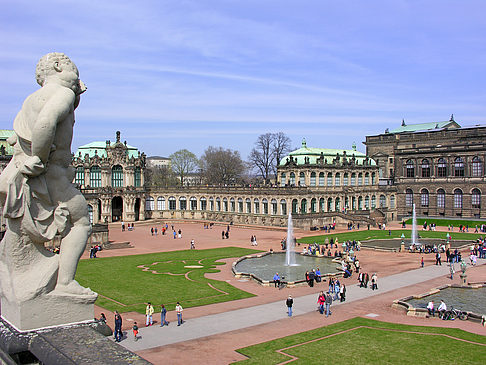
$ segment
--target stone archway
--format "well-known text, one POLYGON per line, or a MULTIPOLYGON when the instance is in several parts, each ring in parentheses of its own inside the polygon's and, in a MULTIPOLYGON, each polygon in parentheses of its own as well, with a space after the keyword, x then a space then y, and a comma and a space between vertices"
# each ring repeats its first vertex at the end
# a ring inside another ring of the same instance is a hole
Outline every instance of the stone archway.
POLYGON ((122 220, 123 214, 123 201, 122 197, 118 196, 115 196, 112 200, 112 222, 114 222, 122 220))
POLYGON ((135 221, 139 221, 140 214, 140 210, 141 202, 140 198, 136 198, 135 200, 134 209, 134 219, 135 221))

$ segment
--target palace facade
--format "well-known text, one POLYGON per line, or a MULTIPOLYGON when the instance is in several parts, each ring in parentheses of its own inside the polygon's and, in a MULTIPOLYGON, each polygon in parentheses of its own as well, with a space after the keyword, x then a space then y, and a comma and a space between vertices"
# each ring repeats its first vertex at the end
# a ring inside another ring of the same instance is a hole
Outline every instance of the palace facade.
POLYGON ((366 137, 367 156, 375 160, 379 169, 379 186, 395 186, 397 193, 397 218, 411 216, 414 204, 418 216, 465 218, 486 218, 485 206, 481 204, 482 193, 486 191, 486 180, 484 164, 486 157, 486 126, 462 127, 452 118, 445 122, 408 125, 403 122, 401 127, 383 134, 366 137))

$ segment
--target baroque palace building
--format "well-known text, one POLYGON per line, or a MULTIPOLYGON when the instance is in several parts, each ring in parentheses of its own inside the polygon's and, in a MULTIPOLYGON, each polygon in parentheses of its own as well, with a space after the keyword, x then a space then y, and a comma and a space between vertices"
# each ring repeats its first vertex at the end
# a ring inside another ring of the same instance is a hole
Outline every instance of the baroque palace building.
POLYGON ((401 127, 383 134, 366 137, 367 155, 375 160, 379 168, 379 186, 395 186, 397 191, 397 218, 411 216, 414 204, 418 216, 466 218, 486 218, 485 206, 481 204, 482 193, 486 191, 484 162, 486 158, 486 126, 461 127, 452 117, 446 122, 406 125, 404 121, 401 127))

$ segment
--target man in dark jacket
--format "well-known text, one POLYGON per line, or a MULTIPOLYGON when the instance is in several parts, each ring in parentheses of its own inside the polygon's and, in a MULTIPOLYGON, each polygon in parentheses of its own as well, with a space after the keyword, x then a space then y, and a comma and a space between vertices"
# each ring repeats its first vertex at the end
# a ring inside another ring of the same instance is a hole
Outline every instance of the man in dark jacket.
POLYGON ((326 313, 326 317, 327 317, 332 314, 330 310, 330 307, 332 303, 332 297, 330 293, 328 291, 326 294, 325 292, 325 297, 326 313))
POLYGON ((116 342, 120 342, 123 337, 122 328, 122 318, 120 314, 116 311, 115 312, 115 328, 114 332, 115 340, 116 342))
POLYGON ((286 301, 286 305, 288 309, 288 316, 291 317, 292 315, 293 298, 289 295, 286 301))

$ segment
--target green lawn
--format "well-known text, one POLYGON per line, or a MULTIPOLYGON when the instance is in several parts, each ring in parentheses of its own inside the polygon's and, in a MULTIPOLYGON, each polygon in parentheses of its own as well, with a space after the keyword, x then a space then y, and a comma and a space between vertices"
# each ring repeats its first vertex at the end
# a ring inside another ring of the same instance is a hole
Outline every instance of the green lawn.
POLYGON ((483 362, 486 349, 486 337, 457 329, 432 327, 401 325, 357 317, 353 319, 290 336, 244 348, 236 351, 250 358, 237 364, 276 364, 290 360, 292 355, 297 358, 292 364, 322 364, 326 363, 341 364, 478 364, 483 362), (457 339, 475 342, 471 344, 457 339))
MULTIPOLYGON (((349 231, 337 234, 329 233, 321 235, 303 237, 297 240, 300 243, 308 244, 316 242, 321 244, 324 243, 326 238, 330 239, 334 239, 338 238, 338 242, 342 242, 348 240, 356 240, 363 241, 371 239, 381 239, 400 238, 403 233, 407 239, 411 238, 411 230, 392 230, 390 236, 388 230, 363 230, 361 231, 349 231)), ((480 236, 484 236, 484 234, 450 232, 452 239, 463 240, 475 240, 480 236)), ((424 231, 418 230, 419 237, 428 238, 438 238, 445 239, 447 232, 431 231, 424 231)))
POLYGON ((226 282, 207 279, 203 274, 219 272, 217 260, 243 256, 261 251, 232 247, 204 250, 189 250, 117 257, 100 258, 83 260, 79 262, 76 279, 81 285, 88 287, 100 294, 95 304, 112 311, 117 310, 121 312, 135 311, 145 313, 145 303, 150 302, 155 305, 165 304, 169 310, 174 309, 176 302, 180 301, 183 307, 190 307, 216 303, 250 297, 254 295, 235 288, 226 282), (186 266, 197 266, 192 268, 186 266))
MULTIPOLYGON (((453 225, 456 232, 460 224, 469 226, 469 231, 474 231, 476 224, 479 229, 482 224, 486 224, 486 221, 463 220, 457 220, 439 219, 433 218, 427 219, 417 218, 417 226, 422 226, 426 220, 428 224, 434 223, 438 226, 446 226, 453 225)), ((406 224, 412 226, 412 219, 406 220, 406 224)))

